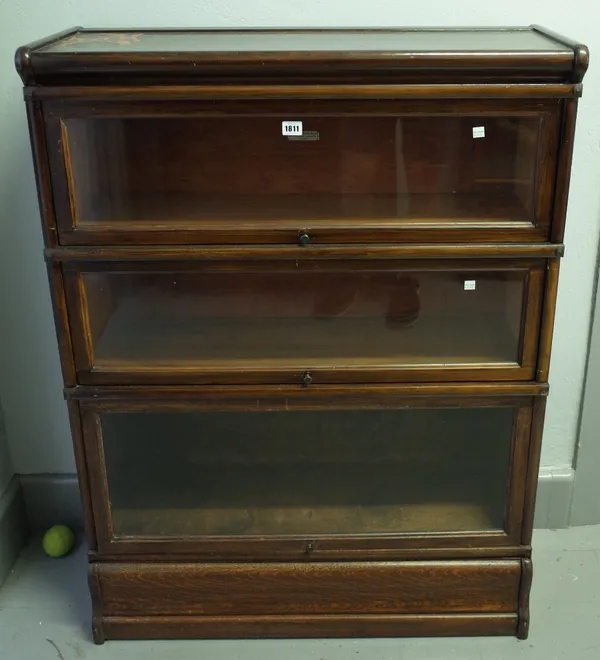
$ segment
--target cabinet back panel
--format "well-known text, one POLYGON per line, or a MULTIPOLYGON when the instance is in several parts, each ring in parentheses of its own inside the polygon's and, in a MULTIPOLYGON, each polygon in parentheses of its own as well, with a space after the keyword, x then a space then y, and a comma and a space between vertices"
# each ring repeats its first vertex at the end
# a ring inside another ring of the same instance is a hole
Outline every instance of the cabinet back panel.
POLYGON ((176 536, 260 534, 316 534, 380 532, 501 530, 504 523, 514 416, 513 408, 475 408, 467 409, 243 412, 175 413, 103 413, 100 417, 114 532, 118 536, 176 536))
POLYGON ((256 115, 243 117, 87 119, 65 119, 75 223, 196 224, 217 221, 272 220, 399 219, 437 222, 443 219, 516 221, 533 222, 540 117, 452 116, 327 116, 285 117, 256 115), (302 138, 282 136, 282 121, 286 119, 303 119, 302 138))

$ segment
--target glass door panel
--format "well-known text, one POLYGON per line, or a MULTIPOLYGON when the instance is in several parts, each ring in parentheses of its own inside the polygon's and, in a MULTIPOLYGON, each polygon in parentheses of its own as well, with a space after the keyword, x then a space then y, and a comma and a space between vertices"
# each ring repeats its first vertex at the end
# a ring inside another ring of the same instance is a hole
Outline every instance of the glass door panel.
POLYGON ((80 229, 122 231, 230 231, 230 243, 237 232, 246 232, 244 242, 265 242, 269 230, 309 231, 318 237, 321 230, 337 230, 340 235, 373 225, 381 229, 446 226, 455 228, 533 226, 537 218, 536 201, 542 120, 540 114, 507 115, 489 114, 452 115, 404 114, 390 111, 390 115, 274 116, 85 117, 64 118, 62 124, 72 224, 80 229), (291 118, 299 121, 298 135, 282 135, 282 122, 291 118))
POLYGON ((114 536, 168 537, 262 535, 470 532, 504 529, 515 409, 510 407, 383 410, 342 410, 246 412, 101 412, 100 426, 114 536))
POLYGON ((439 371, 435 378, 452 379, 452 368, 464 369, 470 366, 517 369, 523 365, 524 301, 530 285, 528 268, 491 270, 475 265, 470 269, 401 269, 375 270, 338 267, 334 270, 319 269, 318 263, 303 269, 280 265, 276 270, 246 269, 238 264, 230 271, 211 272, 151 271, 86 271, 80 272, 79 304, 83 306, 89 366, 108 378, 111 371, 130 375, 134 385, 140 373, 221 371, 225 373, 277 370, 279 383, 283 372, 314 369, 333 377, 336 370, 385 369, 410 370, 412 380, 420 368, 439 371))

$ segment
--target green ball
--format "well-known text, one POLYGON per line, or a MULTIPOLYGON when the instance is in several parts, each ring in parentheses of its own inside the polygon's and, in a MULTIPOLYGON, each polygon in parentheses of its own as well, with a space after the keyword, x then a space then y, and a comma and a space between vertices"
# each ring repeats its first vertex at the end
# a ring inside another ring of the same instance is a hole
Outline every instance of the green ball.
POLYGON ((51 557, 58 558, 67 555, 73 548, 75 539, 72 531, 66 525, 55 525, 48 530, 44 535, 42 544, 45 552, 51 557))

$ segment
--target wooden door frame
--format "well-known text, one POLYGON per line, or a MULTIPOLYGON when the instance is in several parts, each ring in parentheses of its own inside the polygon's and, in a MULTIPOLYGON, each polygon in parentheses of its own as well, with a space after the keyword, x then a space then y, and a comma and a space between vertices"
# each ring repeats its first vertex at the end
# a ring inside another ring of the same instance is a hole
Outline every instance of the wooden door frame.
POLYGON ((543 410, 545 387, 536 383, 518 384, 491 384, 335 386, 307 389, 268 386, 244 387, 104 387, 100 389, 80 386, 68 393, 71 405, 76 407, 83 432, 76 442, 86 463, 90 498, 89 520, 97 536, 98 550, 103 557, 157 558, 164 551, 181 556, 224 557, 305 560, 306 535, 266 539, 254 537, 167 539, 125 537, 119 540, 114 537, 99 418, 101 412, 185 411, 248 410, 251 402, 256 409, 257 400, 265 410, 282 409, 380 408, 399 409, 406 407, 483 407, 509 406, 515 409, 511 462, 508 477, 507 526, 504 531, 494 530, 469 533, 460 532, 327 536, 319 536, 318 548, 311 547, 311 560, 322 561, 332 558, 345 561, 357 558, 386 560, 412 558, 521 556, 529 551, 534 488, 539 456, 538 420, 543 410))

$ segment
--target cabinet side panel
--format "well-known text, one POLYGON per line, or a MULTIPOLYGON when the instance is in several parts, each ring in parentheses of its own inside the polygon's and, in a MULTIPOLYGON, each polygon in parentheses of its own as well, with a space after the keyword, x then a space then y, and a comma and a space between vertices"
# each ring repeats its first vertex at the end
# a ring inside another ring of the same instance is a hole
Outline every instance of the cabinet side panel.
POLYGON ((70 400, 67 404, 75 457, 79 487, 84 517, 84 528, 90 551, 93 552, 97 551, 97 545, 94 518, 91 501, 91 494, 89 482, 89 477, 88 464, 85 452, 80 412, 80 404, 74 400, 70 400))
POLYGON ((528 462, 527 467, 525 500, 523 512, 523 517, 522 536, 521 541, 523 545, 531 545, 533 525, 540 459, 542 438, 546 404, 546 397, 537 397, 534 402, 528 462))
POLYGON ((522 573, 519 597, 518 620, 517 637, 522 640, 527 639, 529 632, 529 622, 530 618, 529 599, 533 576, 533 571, 532 562, 530 558, 525 558, 521 560, 522 562, 522 573))
POLYGON ((552 243, 563 243, 570 181, 574 142, 578 99, 569 99, 564 101, 564 111, 561 130, 554 203, 554 209, 551 236, 552 243))
POLYGON ((536 381, 544 383, 548 381, 554 325, 557 297, 560 262, 559 258, 549 259, 547 265, 541 319, 541 323, 539 337, 536 381))
POLYGON ((45 247, 56 247, 58 243, 53 193, 48 157, 45 124, 42 103, 27 99, 26 108, 36 184, 45 247))
POLYGON ((92 604, 92 633, 93 639, 96 644, 102 644, 105 640, 105 632, 102 613, 102 597, 99 576, 99 564, 93 563, 89 565, 88 574, 88 584, 90 592, 92 604))
POLYGON ((70 326, 65 293, 63 273, 60 263, 54 262, 48 262, 47 267, 52 305, 62 373, 64 386, 68 388, 74 387, 77 383, 76 372, 70 326))

